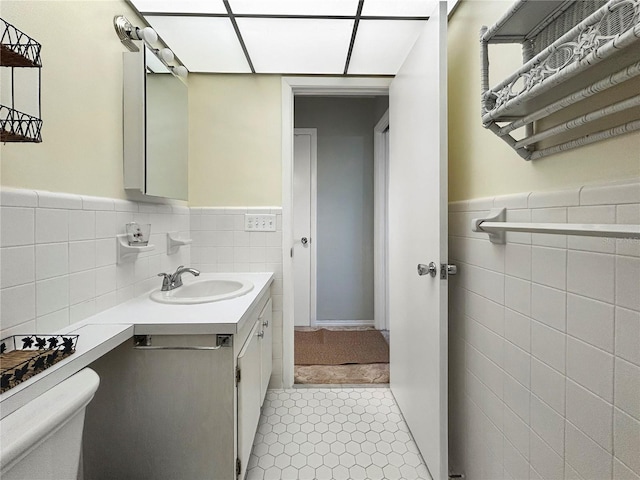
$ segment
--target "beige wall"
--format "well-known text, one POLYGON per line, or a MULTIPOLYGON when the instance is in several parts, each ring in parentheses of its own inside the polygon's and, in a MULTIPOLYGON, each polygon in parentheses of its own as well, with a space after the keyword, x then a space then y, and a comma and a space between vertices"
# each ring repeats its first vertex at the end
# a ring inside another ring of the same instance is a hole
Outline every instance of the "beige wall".
POLYGON ((122 171, 122 52, 126 50, 116 36, 112 21, 114 15, 123 14, 135 23, 139 20, 131 8, 122 0, 56 1, 2 0, 0 16, 42 44, 42 94, 43 142, 39 144, 7 143, 0 146, 2 158, 1 183, 7 186, 120 198, 124 198, 122 171))
POLYGON ((281 174, 281 76, 255 75, 227 75, 191 74, 189 78, 189 122, 190 126, 189 169, 190 206, 280 206, 282 185, 281 174))
MULTIPOLYGON (((448 43, 449 109, 449 195, 450 201, 536 190, 550 190, 590 183, 640 177, 640 132, 633 133, 531 162, 524 161, 502 140, 482 127, 480 119, 480 67, 479 30, 482 25, 491 26, 509 7, 510 1, 463 0, 449 23, 448 43)), ((521 62, 520 49, 501 47, 499 58, 493 57, 490 70, 492 74, 491 83, 496 83, 499 75, 505 75, 521 62)))
MULTIPOLYGON (((0 15, 43 43, 42 98, 43 144, 4 144, 0 146, 2 158, 0 182, 8 186, 121 198, 125 197, 122 182, 122 70, 121 53, 125 50, 113 32, 112 17, 120 13, 137 23, 136 15, 123 0, 58 1, 2 0, 0 15)), ((635 133, 532 162, 525 162, 500 139, 482 127, 480 122, 478 30, 482 24, 491 25, 508 7, 509 1, 464 0, 449 24, 449 64, 450 200, 455 200, 531 190, 548 190, 592 182, 640 177, 640 133, 635 133)), ((189 78, 190 148, 190 203, 195 206, 281 205, 281 105, 279 76, 224 75, 191 74, 189 78)), ((492 73, 507 74, 512 62, 519 63, 519 49, 502 50, 505 58, 492 64, 492 73)))

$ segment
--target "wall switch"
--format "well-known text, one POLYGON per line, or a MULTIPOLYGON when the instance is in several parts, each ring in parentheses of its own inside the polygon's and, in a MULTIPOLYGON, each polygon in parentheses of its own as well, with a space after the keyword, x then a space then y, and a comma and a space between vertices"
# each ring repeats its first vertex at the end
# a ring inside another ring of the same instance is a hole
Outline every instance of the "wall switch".
POLYGON ((245 214, 245 231, 276 231, 276 214, 245 214))

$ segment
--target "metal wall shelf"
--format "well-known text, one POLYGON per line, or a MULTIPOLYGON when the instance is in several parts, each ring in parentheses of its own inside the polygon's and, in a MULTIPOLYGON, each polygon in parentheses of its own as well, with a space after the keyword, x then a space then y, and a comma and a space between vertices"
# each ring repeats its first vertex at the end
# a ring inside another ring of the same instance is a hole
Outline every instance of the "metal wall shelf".
POLYGON ((0 142, 21 142, 38 143, 42 141, 41 132, 42 128, 41 111, 41 44, 36 41, 12 25, 0 18, 0 26, 2 33, 0 40, 0 67, 11 67, 11 106, 0 105, 0 142), (14 68, 38 68, 38 117, 15 109, 14 94, 14 68))

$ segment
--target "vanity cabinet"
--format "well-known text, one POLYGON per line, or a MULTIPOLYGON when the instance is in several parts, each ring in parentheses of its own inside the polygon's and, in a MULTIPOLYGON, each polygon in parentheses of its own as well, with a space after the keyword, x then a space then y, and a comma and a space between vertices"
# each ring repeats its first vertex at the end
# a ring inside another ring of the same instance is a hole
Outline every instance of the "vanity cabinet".
POLYGON ((240 472, 240 478, 244 477, 247 467, 260 416, 260 410, 265 397, 272 369, 272 300, 269 299, 254 325, 238 357, 238 384, 238 468, 240 472))
POLYGON ((191 479, 232 480, 245 478, 248 461, 271 371, 272 330, 271 317, 272 302, 268 290, 246 315, 236 334, 178 335, 157 335, 137 337, 138 345, 128 341, 90 365, 101 377, 101 385, 87 411, 83 443, 84 480, 105 479, 191 479))
POLYGON ((264 402, 272 371, 273 336, 273 327, 272 323, 273 317, 272 301, 270 298, 258 318, 263 334, 261 338, 261 384, 260 406, 264 402))

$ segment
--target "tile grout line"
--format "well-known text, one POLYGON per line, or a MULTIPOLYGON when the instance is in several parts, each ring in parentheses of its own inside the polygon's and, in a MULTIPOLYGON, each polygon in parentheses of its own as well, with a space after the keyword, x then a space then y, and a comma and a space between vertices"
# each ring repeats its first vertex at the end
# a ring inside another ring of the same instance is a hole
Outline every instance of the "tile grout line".
MULTIPOLYGON (((614 313, 613 318, 613 365, 612 374, 613 378, 612 385, 612 403, 611 430, 611 443, 612 448, 611 457, 611 469, 610 473, 612 479, 614 474, 615 454, 616 450, 615 445, 615 433, 616 399, 615 395, 616 389, 616 368, 617 362, 615 334, 616 330, 616 322, 617 290, 617 259, 614 255, 613 268, 613 282, 614 286, 613 291, 614 313)), ((614 207, 614 217, 617 224, 617 213, 618 209, 616 204, 614 207)), ((617 254, 617 246, 615 246, 616 256, 617 254)))

